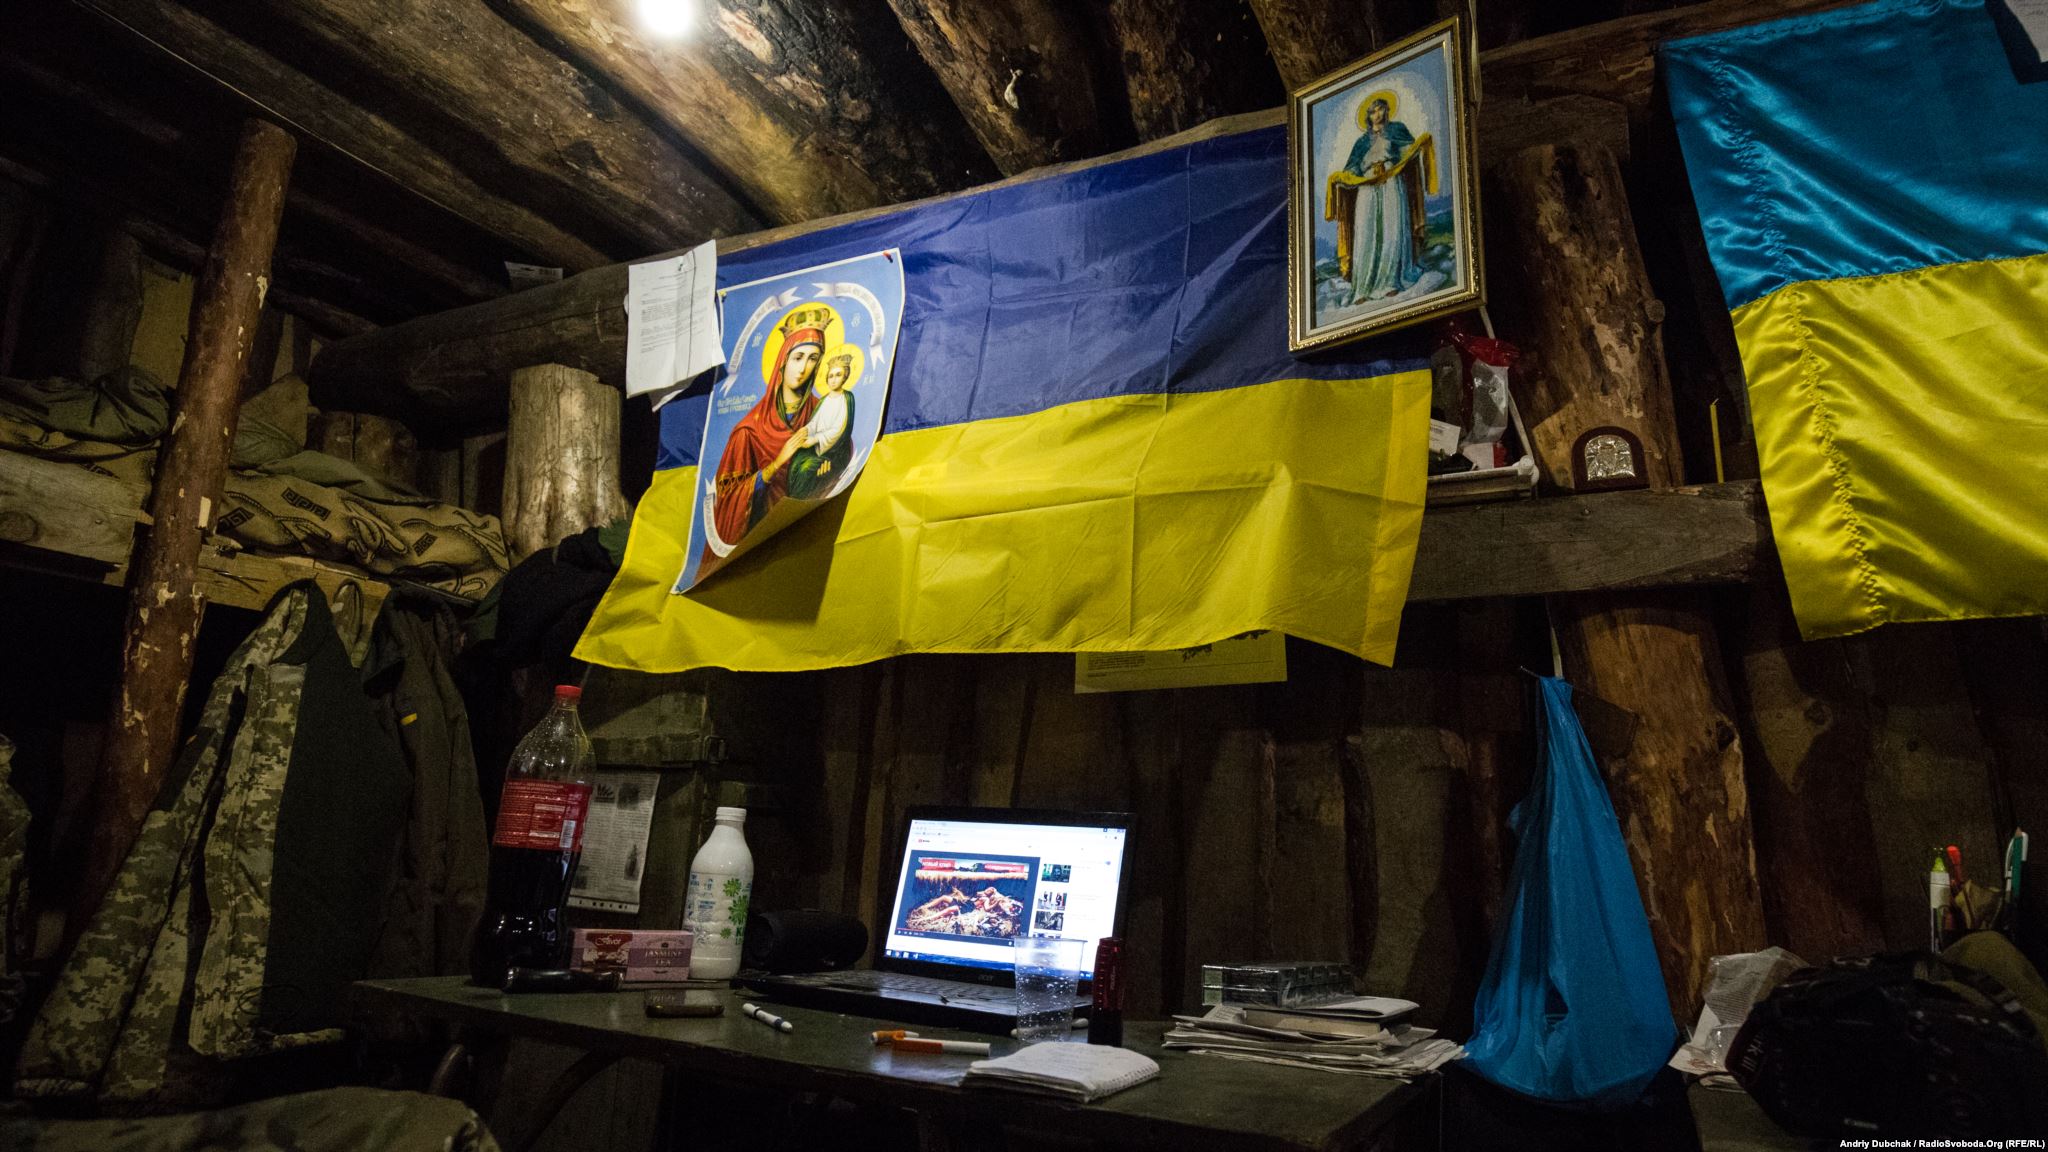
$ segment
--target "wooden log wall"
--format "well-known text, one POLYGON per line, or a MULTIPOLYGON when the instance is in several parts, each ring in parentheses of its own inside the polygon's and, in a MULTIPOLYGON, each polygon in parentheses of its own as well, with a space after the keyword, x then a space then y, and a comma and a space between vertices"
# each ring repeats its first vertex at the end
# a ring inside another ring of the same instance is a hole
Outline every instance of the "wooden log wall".
POLYGON ((821 852, 813 890, 786 894, 881 925, 887 914, 900 847, 893 839, 906 806, 960 804, 1133 812, 1126 915, 1132 1011, 1155 1017, 1198 1003, 1200 963, 1311 957, 1345 960, 1390 994, 1414 994, 1430 1018, 1462 1028, 1485 956, 1490 911, 1502 885, 1505 796, 1518 797, 1527 775, 1526 735, 1512 669, 1532 637, 1504 601, 1482 608, 1417 608, 1404 629, 1402 667, 1382 670, 1311 644, 1290 641, 1290 681, 1282 684, 1076 695, 1071 655, 916 656, 821 674, 820 786, 814 820, 821 852))

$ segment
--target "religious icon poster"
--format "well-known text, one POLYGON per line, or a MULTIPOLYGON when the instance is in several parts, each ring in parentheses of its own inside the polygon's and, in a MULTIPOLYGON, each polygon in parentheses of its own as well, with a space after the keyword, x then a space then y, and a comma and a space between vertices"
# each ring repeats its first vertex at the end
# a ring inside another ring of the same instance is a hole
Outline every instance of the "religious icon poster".
POLYGON ((686 563, 673 591, 686 591, 805 513, 845 491, 857 477, 879 437, 901 323, 905 293, 900 251, 892 249, 725 288, 719 294, 724 373, 713 386, 706 422, 686 563))
POLYGON ((1476 305, 1483 299, 1466 33, 1455 17, 1305 86, 1290 97, 1289 349, 1309 350, 1412 324, 1476 305))

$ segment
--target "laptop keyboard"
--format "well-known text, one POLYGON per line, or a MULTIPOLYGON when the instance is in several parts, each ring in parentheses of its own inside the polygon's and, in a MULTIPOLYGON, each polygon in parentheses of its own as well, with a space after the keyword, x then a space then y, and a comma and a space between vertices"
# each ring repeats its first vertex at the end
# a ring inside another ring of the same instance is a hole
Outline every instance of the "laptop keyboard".
POLYGON ((1014 1000, 1014 990, 982 986, 963 982, 895 973, 862 970, 815 976, 804 981, 822 986, 881 992, 885 991, 938 997, 946 1001, 1011 1004, 1014 1000))

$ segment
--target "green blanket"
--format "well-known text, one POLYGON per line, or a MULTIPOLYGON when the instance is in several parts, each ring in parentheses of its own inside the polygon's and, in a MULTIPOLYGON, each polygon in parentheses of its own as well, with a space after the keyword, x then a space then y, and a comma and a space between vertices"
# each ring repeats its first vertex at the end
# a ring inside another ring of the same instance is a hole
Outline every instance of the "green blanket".
MULTIPOLYGON (((221 509, 213 530, 259 552, 302 555, 359 568, 373 575, 414 580, 475 600, 495 585, 508 566, 498 519, 438 502, 364 471, 352 462, 301 447, 285 431, 249 417, 239 423, 221 509)), ((0 377, 0 449, 74 462, 146 490, 153 476, 156 444, 169 424, 168 391, 148 372, 130 367, 89 383, 55 378, 33 382, 0 377)))

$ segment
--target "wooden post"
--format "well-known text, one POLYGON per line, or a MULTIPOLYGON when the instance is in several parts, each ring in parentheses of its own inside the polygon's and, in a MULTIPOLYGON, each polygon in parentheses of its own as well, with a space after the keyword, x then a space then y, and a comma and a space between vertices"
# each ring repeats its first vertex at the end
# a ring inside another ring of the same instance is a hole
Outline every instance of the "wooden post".
MULTIPOLYGON (((1584 592, 1551 601, 1566 672, 1575 686, 1635 715, 1633 741, 1626 754, 1602 757, 1608 786, 1634 861, 1673 1007, 1682 1019, 1692 1019, 1711 955, 1751 950, 1765 942, 1741 746, 1731 711, 1709 602, 1699 591, 1584 592)), ((1649 482, 1660 487, 1683 482, 1659 325, 1663 315, 1644 270, 1617 158, 1606 144, 1588 140, 1525 148, 1489 173, 1490 258, 1504 333, 1528 349, 1518 388, 1538 458, 1551 481, 1569 487, 1573 443, 1588 427, 1610 423, 1630 429, 1642 440, 1649 482)))
POLYGON ((203 607, 194 578, 203 535, 219 497, 235 431, 241 376, 269 281, 271 258, 296 146, 291 135, 271 123, 252 119, 245 124, 233 164, 228 195, 196 291, 170 431, 160 451, 150 509, 153 524, 131 569, 124 646, 113 716, 102 753, 95 823, 68 930, 74 939, 102 898, 157 796, 176 749, 182 709, 203 607))
POLYGON ((514 563, 575 533, 625 516, 628 508, 620 487, 619 470, 621 394, 591 374, 555 363, 514 370, 511 379, 502 516, 508 548, 514 563))

